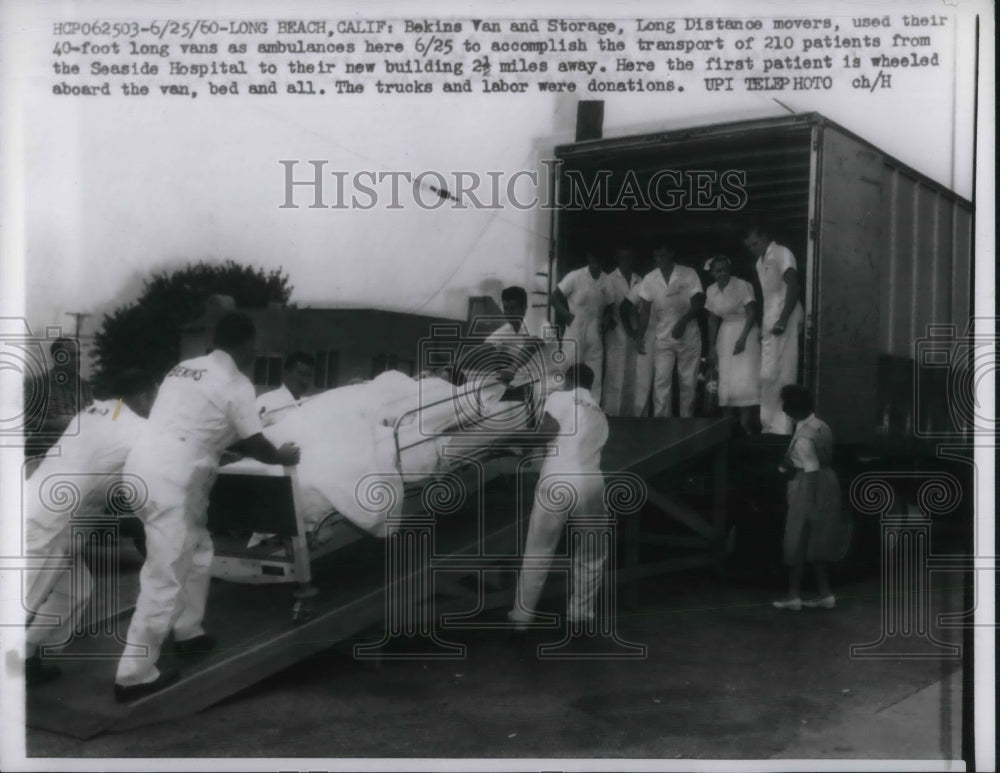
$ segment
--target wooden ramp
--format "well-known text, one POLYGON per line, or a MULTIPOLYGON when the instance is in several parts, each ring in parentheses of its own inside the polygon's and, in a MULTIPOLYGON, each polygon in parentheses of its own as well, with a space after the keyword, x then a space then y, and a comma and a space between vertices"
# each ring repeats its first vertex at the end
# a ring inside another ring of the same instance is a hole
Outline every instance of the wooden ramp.
MULTIPOLYGON (((305 622, 293 623, 291 613, 293 585, 254 586, 212 581, 205 627, 219 640, 218 650, 202 660, 181 665, 182 679, 160 692, 129 704, 117 704, 113 697, 113 681, 130 611, 102 623, 103 634, 75 639, 57 662, 64 672, 61 678, 27 693, 27 726, 82 738, 191 715, 337 643, 356 641, 365 633, 371 657, 379 657, 378 642, 386 627, 413 633, 413 621, 392 621, 391 599, 402 593, 414 594, 432 610, 427 617, 436 622, 443 613, 470 613, 511 604, 511 592, 481 593, 482 572, 470 570, 479 558, 514 573, 536 479, 529 477, 518 487, 511 477, 503 477, 478 490, 468 487, 469 506, 436 518, 407 516, 427 525, 427 554, 442 570, 432 574, 427 565, 402 565, 387 551, 387 541, 367 537, 317 562, 312 571, 319 594, 312 600, 313 616, 305 622), (463 574, 475 578, 471 584, 459 581, 463 574)), ((627 472, 643 478, 659 475, 698 456, 716 452, 715 473, 725 475, 724 452, 733 427, 728 419, 663 420, 613 419, 603 465, 607 472, 627 472)), ((644 576, 655 572, 637 564, 638 547, 629 547, 639 536, 636 517, 636 527, 626 527, 626 560, 620 575, 644 576)), ((430 650, 420 656, 462 657, 461 651, 432 637, 430 650)), ((713 545, 724 531, 719 510, 710 525, 713 545)), ((160 665, 172 666, 169 641, 160 665)), ((716 479, 716 489, 724 489, 723 479, 716 479)), ((670 571, 666 565, 654 571, 670 571)))

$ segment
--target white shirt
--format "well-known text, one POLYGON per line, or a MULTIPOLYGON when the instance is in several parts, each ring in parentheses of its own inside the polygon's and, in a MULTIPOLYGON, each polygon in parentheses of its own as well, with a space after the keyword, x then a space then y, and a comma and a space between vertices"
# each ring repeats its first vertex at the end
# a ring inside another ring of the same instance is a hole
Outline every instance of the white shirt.
POLYGON ((558 288, 567 299, 570 311, 575 317, 600 320, 605 307, 612 302, 609 296, 607 286, 607 275, 601 272, 595 280, 588 267, 582 267, 566 274, 558 284, 558 288))
POLYGON ((621 325, 620 312, 620 304, 627 298, 634 304, 638 301, 636 288, 641 284, 642 278, 636 272, 631 273, 630 279, 626 279, 620 268, 616 268, 611 274, 607 275, 606 284, 606 291, 608 303, 613 304, 614 319, 621 325))
POLYGON ((59 456, 52 448, 33 475, 40 475, 53 470, 67 470, 82 474, 104 474, 118 471, 123 465, 130 450, 146 424, 146 420, 136 414, 123 402, 116 400, 96 401, 77 415, 76 426, 61 436, 58 442, 59 456))
POLYGON ((282 410, 280 415, 272 415, 276 411, 300 405, 302 401, 296 399, 284 383, 281 387, 261 394, 256 398, 256 409, 263 426, 270 426, 283 414, 288 412, 282 410))
POLYGON ((778 319, 783 309, 787 287, 784 281, 784 274, 789 268, 797 270, 797 264, 793 254, 789 249, 772 241, 765 252, 764 256, 758 259, 755 264, 763 295, 763 326, 765 330, 770 330, 778 319))
POLYGON ((578 388, 571 391, 560 391, 549 394, 543 410, 559 423, 559 434, 549 445, 556 455, 546 457, 541 470, 541 477, 554 472, 599 473, 602 450, 608 438, 608 421, 588 389, 578 388))
POLYGON ((637 307, 641 299, 639 293, 644 277, 640 277, 636 274, 632 275, 637 278, 637 282, 632 285, 626 296, 631 303, 637 307))
POLYGON ((815 438, 821 435, 829 435, 829 428, 812 413, 797 424, 794 435, 787 453, 787 458, 791 465, 806 472, 815 472, 821 469, 815 438))
MULTIPOLYGON (((523 318, 519 327, 516 332, 510 322, 504 323, 486 338, 486 343, 496 346, 502 351, 506 351, 512 355, 522 353, 529 339, 534 337, 531 330, 527 326, 523 318)), ((532 369, 525 363, 518 368, 511 382, 511 386, 520 386, 529 381, 533 375, 532 369)))
POLYGON ((626 279, 620 268, 616 268, 613 272, 607 275, 605 281, 608 298, 608 303, 620 304, 627 297, 631 299, 633 288, 636 288, 642 281, 642 277, 635 272, 631 272, 630 279, 626 279))
POLYGON ((638 287, 638 297, 650 303, 655 320, 655 336, 658 341, 665 342, 673 341, 671 332, 673 327, 691 308, 691 298, 703 292, 701 281, 696 271, 689 267, 675 264, 668 282, 664 277, 661 270, 657 268, 646 275, 638 287))
POLYGON ((518 329, 515 331, 511 322, 504 322, 498 329, 493 332, 486 338, 486 342, 494 344, 512 343, 516 344, 528 338, 532 337, 532 333, 528 328, 524 320, 522 320, 518 329))
POLYGON ((69 494, 79 505, 78 512, 103 512, 104 498, 108 486, 116 480, 136 440, 143 432, 147 421, 116 400, 97 401, 78 414, 72 430, 64 434, 57 443, 59 455, 52 448, 26 483, 24 508, 27 542, 34 547, 44 543, 68 526, 72 511, 61 506, 63 496, 69 494), (69 486, 59 492, 61 486, 69 486))
POLYGON ((718 283, 714 283, 707 288, 706 295, 706 308, 709 312, 726 321, 744 321, 746 317, 745 312, 745 307, 755 301, 753 286, 748 282, 737 277, 731 277, 725 289, 722 289, 718 283))
POLYGON ((176 485, 188 486, 196 468, 215 473, 222 451, 235 442, 262 432, 263 427, 257 411, 253 386, 247 377, 241 373, 230 355, 224 351, 216 350, 207 355, 182 362, 169 371, 161 385, 144 432, 130 455, 126 466, 140 474, 153 474, 176 485))

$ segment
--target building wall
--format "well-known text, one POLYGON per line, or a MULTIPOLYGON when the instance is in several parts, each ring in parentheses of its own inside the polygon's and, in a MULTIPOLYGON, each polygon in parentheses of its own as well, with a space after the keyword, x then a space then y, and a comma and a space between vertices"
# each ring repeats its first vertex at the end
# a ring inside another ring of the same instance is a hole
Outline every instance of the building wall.
MULTIPOLYGON (((258 393, 280 384, 280 369, 284 356, 293 351, 303 351, 317 357, 316 390, 344 385, 355 379, 367 380, 387 369, 395 369, 415 377, 423 367, 421 361, 422 343, 433 335, 435 325, 460 326, 459 322, 434 317, 366 309, 314 309, 275 308, 245 311, 254 319, 257 330, 256 346, 258 358, 254 378, 258 393)), ((210 347, 210 331, 214 321, 206 318, 205 323, 189 327, 182 335, 182 358, 202 355, 210 347)))

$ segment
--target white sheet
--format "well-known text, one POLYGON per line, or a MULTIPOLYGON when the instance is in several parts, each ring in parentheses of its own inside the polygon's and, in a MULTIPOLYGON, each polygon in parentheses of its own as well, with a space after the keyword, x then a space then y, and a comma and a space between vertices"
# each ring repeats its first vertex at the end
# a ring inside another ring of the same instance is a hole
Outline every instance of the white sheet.
MULTIPOLYGON (((333 508, 363 530, 382 538, 386 533, 386 518, 401 511, 404 482, 421 479, 441 469, 441 449, 447 441, 438 435, 462 422, 467 426, 490 412, 510 406, 499 401, 507 387, 490 378, 460 388, 438 378, 413 379, 396 371, 387 371, 370 382, 328 390, 312 398, 296 409, 275 412, 275 422, 263 432, 276 445, 294 441, 302 450, 297 472, 301 498, 300 506, 307 528, 312 528, 333 508), (401 417, 399 437, 403 470, 397 468, 394 426, 401 417), (422 405, 418 413, 408 413, 422 405)), ((268 472, 268 466, 248 459, 222 468, 224 472, 268 472)))

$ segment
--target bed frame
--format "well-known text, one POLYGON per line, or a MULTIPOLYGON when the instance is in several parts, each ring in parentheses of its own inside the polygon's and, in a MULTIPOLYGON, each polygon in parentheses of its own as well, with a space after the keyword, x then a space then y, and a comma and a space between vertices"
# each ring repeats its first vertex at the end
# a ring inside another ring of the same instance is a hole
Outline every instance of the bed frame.
MULTIPOLYGON (((213 534, 215 553, 211 572, 214 578, 245 584, 296 583, 292 617, 297 623, 309 619, 313 613, 310 601, 318 592, 313 583, 313 563, 360 540, 373 538, 333 509, 310 529, 304 522, 296 468, 273 466, 251 472, 223 467, 210 495, 207 526, 213 534), (253 547, 246 547, 251 531, 272 534, 273 538, 253 547)), ((420 412, 452 401, 456 397, 447 397, 407 411, 397 418, 393 427, 396 472, 403 481, 404 513, 421 507, 421 490, 436 478, 455 473, 468 466, 518 456, 517 436, 491 431, 488 425, 505 414, 527 410, 527 426, 532 429, 537 423, 536 406, 528 390, 526 399, 500 400, 511 404, 487 416, 408 443, 401 442, 400 429, 418 420, 420 412), (405 455, 408 450, 444 438, 454 438, 461 455, 440 454, 439 468, 435 473, 419 477, 406 472, 405 455), (478 437, 482 442, 469 442, 478 437)), ((503 464, 489 464, 487 481, 504 471, 503 464)), ((509 390, 507 394, 526 394, 509 390)))

